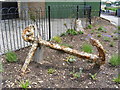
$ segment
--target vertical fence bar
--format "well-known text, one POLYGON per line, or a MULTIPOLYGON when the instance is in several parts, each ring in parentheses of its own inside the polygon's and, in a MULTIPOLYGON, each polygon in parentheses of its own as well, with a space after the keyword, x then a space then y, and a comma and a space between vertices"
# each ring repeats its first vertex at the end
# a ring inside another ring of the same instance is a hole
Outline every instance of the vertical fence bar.
POLYGON ((50 17, 50 6, 48 6, 48 16, 49 28, 49 41, 51 38, 51 30, 50 17))
POLYGON ((79 10, 79 6, 77 4, 77 18, 78 20, 79 10))
POLYGON ((88 12, 89 10, 88 15, 89 22, 91 25, 91 7, 90 5, 88 12))

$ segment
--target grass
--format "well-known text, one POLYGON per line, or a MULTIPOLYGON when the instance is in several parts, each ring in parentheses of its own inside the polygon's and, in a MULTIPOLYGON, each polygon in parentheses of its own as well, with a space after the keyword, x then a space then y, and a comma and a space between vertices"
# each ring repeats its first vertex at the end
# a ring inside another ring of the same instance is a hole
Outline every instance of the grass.
POLYGON ((90 44, 86 43, 84 43, 82 47, 82 49, 84 52, 91 53, 93 52, 93 48, 90 44))
POLYGON ((120 83, 120 75, 119 73, 118 77, 113 79, 112 81, 117 82, 115 83, 120 83))
POLYGON ((61 37, 59 36, 55 36, 51 39, 54 41, 58 43, 61 43, 62 41, 61 37))
POLYGON ((7 52, 5 56, 7 61, 10 62, 16 62, 17 60, 17 56, 15 52, 10 51, 8 52, 7 52))
POLYGON ((120 65, 120 56, 119 56, 115 54, 116 55, 112 55, 109 61, 109 62, 112 66, 116 66, 120 65))
POLYGON ((63 44, 65 43, 61 44, 58 45, 68 47, 70 48, 72 48, 74 47, 68 44, 63 44))
POLYGON ((23 81, 25 80, 19 82, 20 87, 25 89, 26 90, 28 89, 26 88, 28 88, 30 84, 29 80, 27 80, 23 81))
POLYGON ((55 71, 53 68, 49 68, 47 71, 48 74, 52 74, 56 72, 55 71))

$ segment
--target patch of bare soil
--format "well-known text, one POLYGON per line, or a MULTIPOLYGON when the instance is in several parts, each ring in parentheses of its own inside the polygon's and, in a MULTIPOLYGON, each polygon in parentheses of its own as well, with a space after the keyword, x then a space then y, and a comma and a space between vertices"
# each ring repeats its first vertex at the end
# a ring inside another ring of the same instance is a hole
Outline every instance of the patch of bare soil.
MULTIPOLYGON (((103 46, 106 51, 106 63, 99 69, 96 67, 93 68, 91 67, 92 63, 87 60, 79 58, 76 57, 77 62, 69 63, 65 62, 66 57, 71 56, 61 51, 54 50, 45 46, 44 55, 43 59, 40 64, 36 63, 32 61, 29 65, 28 67, 30 70, 30 72, 21 77, 20 74, 20 70, 28 53, 30 49, 30 47, 29 47, 16 51, 16 53, 18 57, 18 62, 14 63, 10 63, 6 62, 4 54, 2 57, 3 57, 2 63, 3 61, 3 66, 4 70, 3 74, 2 72, 3 78, 2 82, 3 88, 19 88, 19 82, 22 80, 29 80, 30 82, 30 87, 33 88, 120 88, 120 84, 118 84, 112 81, 113 78, 117 76, 118 72, 118 67, 114 67, 109 64, 109 62, 110 56, 118 52, 118 40, 113 40, 113 37, 109 37, 114 41, 114 47, 110 47, 110 42, 108 42, 104 41, 103 36, 104 35, 112 35, 115 30, 117 30, 117 28, 109 23, 108 21, 99 18, 97 19, 93 19, 93 28, 91 29, 85 29, 85 34, 82 34, 73 36, 67 35, 69 36, 62 36, 62 43, 68 44, 74 47, 72 48, 81 51, 81 47, 85 42, 90 43, 89 41, 89 37, 91 37, 91 36, 97 39, 101 42, 103 46), (75 72, 79 72, 80 68, 83 68, 83 70, 80 77, 79 78, 75 78, 71 76, 70 72, 75 71, 75 72), (100 32, 102 36, 103 37, 97 37, 98 33, 97 31, 100 26, 102 26, 106 28, 107 33, 104 32, 100 32), (96 80, 94 80, 90 77, 89 73, 95 74, 96 73, 97 73, 96 80), (55 71, 56 72, 52 74, 48 74, 48 70, 49 68, 53 68, 55 71), (95 30, 95 32, 91 33, 92 30, 95 30)), ((94 46, 94 54, 97 54, 96 48, 94 46)))

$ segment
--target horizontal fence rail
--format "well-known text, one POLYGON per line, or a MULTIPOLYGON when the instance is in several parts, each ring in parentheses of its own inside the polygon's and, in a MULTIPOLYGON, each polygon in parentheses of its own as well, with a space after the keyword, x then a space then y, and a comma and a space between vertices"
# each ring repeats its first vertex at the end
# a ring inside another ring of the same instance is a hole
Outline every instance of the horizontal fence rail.
POLYGON ((61 5, 57 6, 53 5, 54 6, 49 6, 44 10, 40 9, 42 8, 37 8, 37 9, 32 7, 24 8, 13 8, 15 7, 8 8, 4 8, 0 9, 0 46, 0 54, 3 54, 9 51, 19 50, 20 49, 32 45, 29 43, 24 41, 22 38, 21 34, 23 29, 29 25, 32 24, 36 24, 37 26, 37 31, 35 31, 35 35, 37 36, 39 35, 45 40, 50 40, 53 36, 60 35, 60 34, 65 32, 67 29, 65 28, 65 24, 66 24, 68 28, 74 28, 74 24, 76 19, 80 19, 82 22, 83 27, 86 27, 90 22, 91 24, 91 7, 89 6, 71 5, 61 5))

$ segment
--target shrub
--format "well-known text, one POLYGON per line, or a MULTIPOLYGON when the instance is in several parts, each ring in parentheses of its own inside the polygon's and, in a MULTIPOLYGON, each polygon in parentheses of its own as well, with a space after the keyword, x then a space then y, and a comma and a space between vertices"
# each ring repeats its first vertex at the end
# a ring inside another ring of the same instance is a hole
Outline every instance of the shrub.
POLYGON ((68 44, 58 44, 61 46, 70 47, 68 48, 72 48, 74 47, 68 44))
POLYGON ((47 70, 48 74, 52 74, 55 73, 55 70, 51 68, 47 70))
POLYGON ((112 66, 116 66, 120 65, 120 56, 116 55, 115 55, 111 56, 111 57, 109 61, 109 62, 112 66))
POLYGON ((84 52, 91 53, 93 52, 93 48, 90 44, 86 43, 84 43, 82 47, 82 49, 84 52))
POLYGON ((27 89, 28 88, 30 84, 29 80, 24 80, 26 81, 22 80, 24 81, 20 81, 20 83, 19 83, 21 88, 27 89))
POLYGON ((78 33, 76 30, 72 29, 68 29, 66 32, 67 34, 72 35, 77 35, 78 33))
POLYGON ((6 60, 9 62, 16 62, 17 60, 17 56, 15 52, 10 51, 6 53, 6 60))
POLYGON ((113 79, 112 81, 117 82, 115 83, 120 83, 120 75, 119 73, 118 77, 113 79))
POLYGON ((94 27, 92 25, 87 25, 89 26, 86 28, 91 29, 94 27))
POLYGON ((110 42, 110 37, 106 36, 103 37, 104 41, 110 42))
POLYGON ((51 39, 54 41, 58 43, 61 43, 62 41, 61 37, 57 36, 55 36, 51 39))

